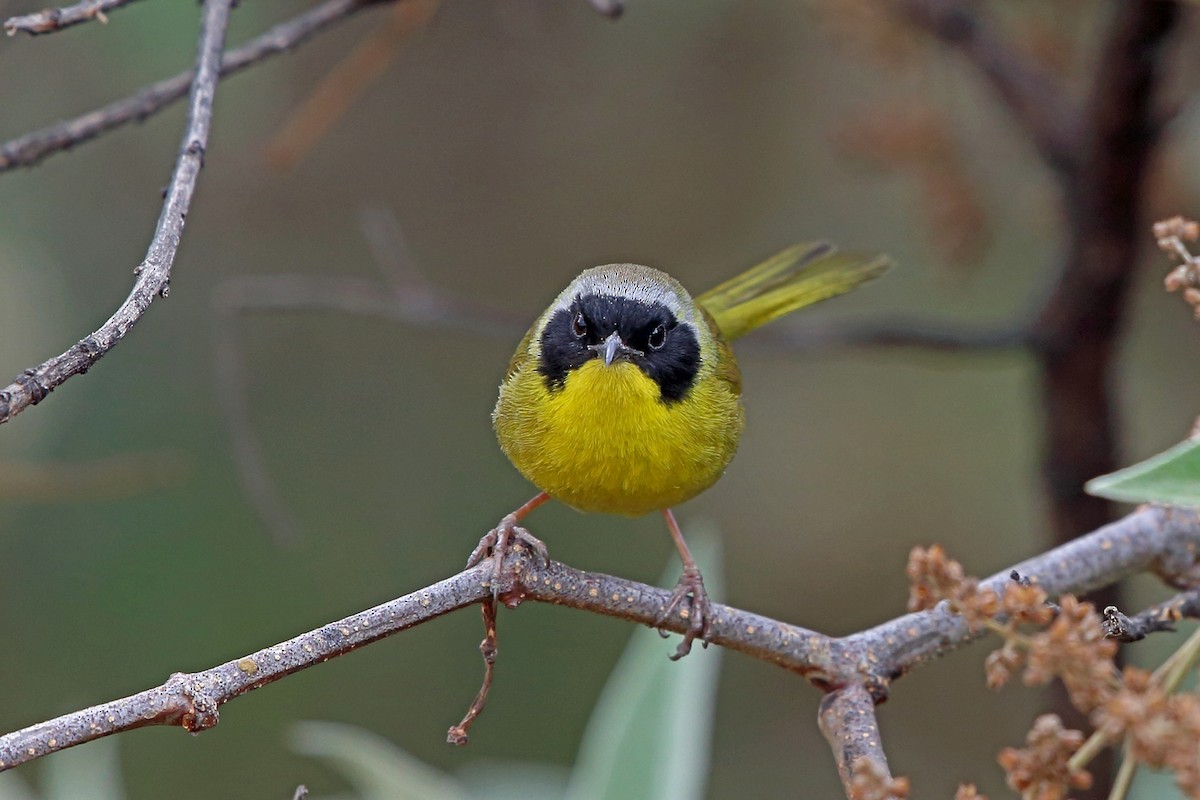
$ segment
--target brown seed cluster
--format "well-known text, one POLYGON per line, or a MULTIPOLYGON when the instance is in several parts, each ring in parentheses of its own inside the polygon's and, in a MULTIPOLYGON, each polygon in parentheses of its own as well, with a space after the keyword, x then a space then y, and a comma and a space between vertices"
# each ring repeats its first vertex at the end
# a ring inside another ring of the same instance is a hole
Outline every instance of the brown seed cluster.
POLYGON ((974 784, 960 784, 955 796, 955 800, 988 800, 987 796, 979 793, 974 784))
POLYGON ((1006 748, 999 754, 998 761, 1006 772, 1009 786, 1021 793, 1026 800, 1064 800, 1070 788, 1085 789, 1091 785, 1091 775, 1084 770, 1068 767, 1068 759, 1083 744, 1084 736, 1080 731, 1066 729, 1059 717, 1053 714, 1046 714, 1038 717, 1026 738, 1026 747, 1022 749, 1006 748))
MULTIPOLYGON (((910 586, 910 610, 928 609, 943 601, 975 628, 987 627, 1001 636, 1004 643, 986 658, 988 687, 999 688, 1019 673, 1026 685, 1039 686, 1058 678, 1064 684, 1073 705, 1089 715, 1098 732, 1074 761, 1070 758, 1084 743, 1084 733, 1065 729, 1057 715, 1038 717, 1022 749, 1008 748, 998 758, 1007 773, 1010 786, 1035 800, 1063 800, 1071 789, 1085 788, 1092 781, 1085 767, 1091 756, 1104 746, 1125 741, 1132 758, 1154 768, 1171 770, 1186 796, 1200 798, 1200 694, 1174 693, 1165 678, 1132 668, 1118 673, 1113 660, 1118 646, 1092 605, 1067 595, 1055 607, 1036 582, 1014 575, 1001 594, 984 588, 939 546, 913 549, 907 568, 910 586)), ((962 786, 955 800, 977 797, 974 787, 962 786)), ((1186 644, 1175 658, 1190 652, 1186 644)))
POLYGON ((1200 262, 1190 252, 1184 242, 1194 242, 1200 239, 1200 223, 1180 216, 1156 222, 1153 227, 1153 232, 1159 248, 1181 263, 1169 272, 1164 281, 1165 288, 1170 292, 1181 291, 1183 298, 1193 309, 1197 319, 1200 319, 1200 262))
POLYGON ((1053 617, 1053 608, 1048 604, 1045 592, 1033 582, 1014 581, 1006 585, 1003 594, 979 586, 978 580, 965 574, 965 570, 960 563, 948 557, 941 546, 936 544, 928 548, 916 547, 911 551, 906 569, 910 582, 909 611, 932 609, 938 602, 946 601, 956 613, 961 614, 974 631, 983 626, 1008 629, 1015 632, 1017 625, 1028 622, 1043 624, 1053 617))
POLYGON ((910 789, 909 779, 905 778, 892 778, 885 767, 872 759, 864 757, 855 761, 853 765, 853 775, 849 789, 850 800, 908 800, 910 789))
POLYGON ((1172 770, 1181 790, 1189 797, 1200 797, 1200 697, 1192 693, 1169 693, 1145 670, 1129 667, 1124 670, 1122 685, 1093 715, 1093 723, 1113 740, 1125 738, 1135 759, 1154 768, 1172 770))
POLYGON ((1044 631, 1031 636, 1023 680, 1029 686, 1044 685, 1057 677, 1063 681, 1073 705, 1085 712, 1090 712, 1108 699, 1119 684, 1113 661, 1118 645, 1105 636, 1100 618, 1093 606, 1068 595, 1063 597, 1059 614, 1044 631))

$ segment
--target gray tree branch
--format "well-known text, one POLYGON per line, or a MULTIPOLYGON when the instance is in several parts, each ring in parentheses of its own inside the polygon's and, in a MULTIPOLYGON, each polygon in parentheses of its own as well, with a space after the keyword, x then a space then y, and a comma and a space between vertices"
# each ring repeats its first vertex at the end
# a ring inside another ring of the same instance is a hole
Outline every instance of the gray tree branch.
MULTIPOLYGON (((180 726, 195 733, 217 724, 219 707, 231 699, 293 673, 492 596, 490 560, 423 589, 197 674, 176 674, 153 689, 56 718, 0 737, 0 770, 11 768, 58 750, 126 730, 153 725, 180 726)), ((876 731, 872 705, 886 698, 892 681, 923 663, 954 650, 980 636, 944 607, 903 616, 850 636, 837 638, 716 603, 711 643, 781 666, 802 676, 832 696, 823 705, 821 721, 847 782, 853 777, 856 761, 862 757, 887 773, 879 738, 850 747, 844 739, 850 731, 876 731)), ((1194 567, 1200 544, 1200 516, 1196 512, 1149 507, 1090 534, 1018 565, 1016 569, 1054 594, 1082 592, 1143 570, 1182 576, 1194 567)), ((654 626, 670 591, 599 573, 584 572, 554 561, 544 566, 523 549, 508 556, 497 591, 504 604, 513 607, 526 600, 551 603, 654 626)), ((682 634, 688 621, 672 616, 662 627, 682 634)), ((984 582, 1000 589, 1012 570, 1004 570, 984 582)))
POLYGON ((6 422, 28 406, 40 402, 55 388, 71 377, 85 372, 124 337, 150 306, 156 296, 167 296, 171 271, 203 160, 208 138, 221 54, 232 0, 209 0, 203 7, 198 52, 187 122, 180 150, 158 222, 144 261, 135 269, 136 279, 131 293, 112 316, 98 329, 61 354, 25 371, 0 392, 0 423, 6 422))
MULTIPOLYGON (((50 155, 70 148, 128 123, 146 119, 184 96, 193 82, 193 69, 162 80, 101 108, 14 139, 0 146, 0 172, 33 165, 50 155)), ((396 0, 327 0, 314 8, 278 25, 243 45, 224 54, 220 62, 220 76, 225 77, 273 56, 286 52, 303 43, 315 34, 367 7, 396 0)))
POLYGON ((5 21, 4 28, 8 35, 12 36, 19 32, 35 35, 53 32, 95 19, 107 23, 107 12, 129 4, 135 0, 80 0, 82 1, 67 7, 48 9, 28 15, 14 16, 5 21))

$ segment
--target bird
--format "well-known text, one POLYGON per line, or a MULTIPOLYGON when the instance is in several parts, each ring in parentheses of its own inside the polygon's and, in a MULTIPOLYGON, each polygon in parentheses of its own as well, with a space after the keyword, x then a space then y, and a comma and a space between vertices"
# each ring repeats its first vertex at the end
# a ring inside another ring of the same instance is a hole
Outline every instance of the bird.
POLYGON ((695 298, 675 279, 658 269, 625 262, 586 269, 563 289, 525 334, 509 363, 492 416, 499 446, 517 470, 540 491, 535 497, 502 519, 471 554, 469 566, 495 554, 496 579, 506 550, 522 540, 547 562, 546 546, 520 524, 529 513, 552 498, 580 511, 635 516, 660 511, 682 560, 683 573, 655 622, 658 629, 675 613, 686 620, 685 634, 672 659, 686 655, 697 638, 707 645, 713 619, 701 572, 688 549, 672 508, 706 490, 719 479, 736 452, 744 423, 741 376, 730 342, 792 311, 843 294, 885 273, 892 264, 887 256, 842 252, 827 242, 798 243, 695 298))

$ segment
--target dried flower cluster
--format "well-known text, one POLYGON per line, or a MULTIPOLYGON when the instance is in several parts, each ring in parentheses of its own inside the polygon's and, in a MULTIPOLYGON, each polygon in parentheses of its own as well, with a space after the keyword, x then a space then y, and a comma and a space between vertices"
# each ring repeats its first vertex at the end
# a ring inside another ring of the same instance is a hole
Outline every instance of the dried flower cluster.
MULTIPOLYGON (((999 689, 1020 671, 1024 684, 1039 687, 1057 678, 1063 682, 1073 705, 1089 715, 1096 730, 1085 747, 1085 733, 1066 729, 1056 715, 1043 715, 1036 720, 1023 749, 1007 748, 998 757, 1012 788, 1035 800, 1063 800, 1071 789, 1085 788, 1092 782, 1085 765, 1102 747, 1125 741, 1130 758, 1155 768, 1171 770, 1186 796, 1200 798, 1200 695, 1174 692, 1179 678, 1191 665, 1200 647, 1191 640, 1172 659, 1182 662, 1154 674, 1131 668, 1119 674, 1113 660, 1118 646, 1092 605, 1067 595, 1060 599, 1061 606, 1053 606, 1036 583, 1015 574, 1001 595, 983 587, 937 545, 912 550, 907 569, 910 580, 910 610, 922 610, 944 601, 976 630, 985 627, 1001 635, 1004 644, 988 656, 986 664, 988 686, 999 689)), ((955 800, 977 797, 973 786, 961 786, 955 800)))
POLYGON ((1067 761, 1084 743, 1084 736, 1081 732, 1065 728, 1059 717, 1053 714, 1045 714, 1037 718, 1026 738, 1026 749, 1005 748, 999 755, 998 760, 1007 773, 1009 785, 1029 800, 1064 800, 1070 788, 1085 789, 1091 785, 1091 775, 1084 770, 1072 769, 1067 761))
POLYGON ((972 628, 988 627, 1015 632, 1015 626, 1024 622, 1043 624, 1052 619, 1053 607, 1047 603, 1046 593, 1035 584, 1018 578, 1006 586, 1002 596, 992 590, 980 588, 978 580, 968 576, 960 563, 949 558, 939 544, 927 548, 916 547, 911 551, 906 571, 910 581, 909 611, 928 610, 941 601, 947 601, 955 612, 961 614, 972 628))
POLYGON ((1113 660, 1117 650, 1117 643, 1105 637, 1100 618, 1091 604, 1081 602, 1072 596, 1066 596, 1062 598, 1060 612, 1045 630, 1029 637, 1026 668, 1023 677, 1024 682, 1031 686, 1045 685, 1057 677, 1064 683, 1072 704, 1088 713, 1107 700, 1118 687, 1119 683, 1113 660))
POLYGON ((1121 686, 1093 715, 1094 724, 1111 740, 1126 739, 1134 759, 1155 768, 1172 770, 1181 790, 1189 797, 1200 797, 1200 696, 1193 693, 1170 693, 1147 671, 1127 666, 1121 686))
POLYGON ((853 763, 853 776, 849 788, 850 800, 908 800, 910 787, 908 778, 892 778, 882 765, 870 758, 860 758, 853 763))
POLYGON ((1153 232, 1159 248, 1181 262, 1164 278, 1164 285, 1168 291, 1182 291, 1183 298, 1193 309, 1197 319, 1200 319, 1200 262, 1190 252, 1184 242, 1196 242, 1200 237, 1200 223, 1177 216, 1172 218, 1156 222, 1153 227, 1153 232))

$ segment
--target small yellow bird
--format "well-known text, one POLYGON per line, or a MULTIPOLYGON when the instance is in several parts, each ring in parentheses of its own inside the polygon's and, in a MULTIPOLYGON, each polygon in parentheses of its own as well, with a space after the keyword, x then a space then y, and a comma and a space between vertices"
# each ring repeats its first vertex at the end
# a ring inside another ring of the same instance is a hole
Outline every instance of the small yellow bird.
POLYGON ((687 654, 695 638, 707 639, 712 621, 702 579, 670 509, 708 488, 719 478, 736 451, 743 426, 740 371, 728 342, 796 309, 845 293, 885 272, 891 265, 886 256, 843 254, 825 242, 796 245, 694 299, 674 278, 658 270, 633 264, 614 264, 585 270, 562 291, 521 340, 501 385, 492 420, 501 448, 518 470, 542 492, 508 517, 480 543, 469 563, 478 563, 490 551, 503 553, 516 535, 545 557, 544 545, 517 525, 528 513, 552 497, 582 511, 635 515, 661 510, 684 565, 682 577, 658 619, 660 625, 675 611, 688 619, 688 630, 673 659, 687 654))

